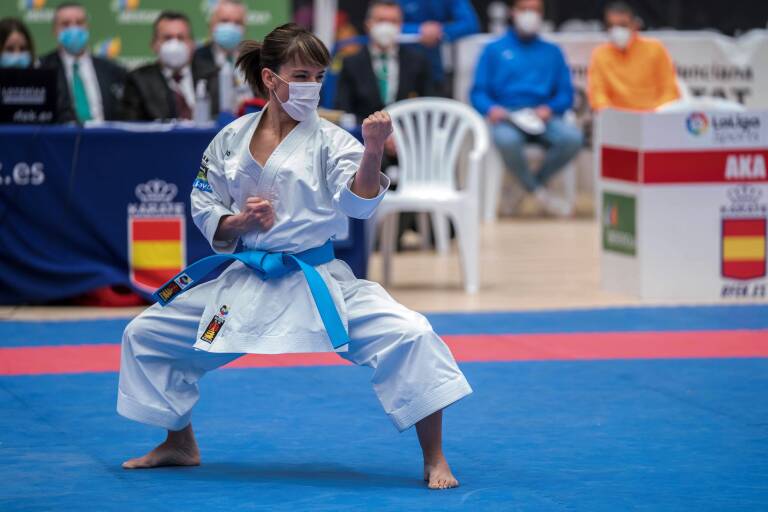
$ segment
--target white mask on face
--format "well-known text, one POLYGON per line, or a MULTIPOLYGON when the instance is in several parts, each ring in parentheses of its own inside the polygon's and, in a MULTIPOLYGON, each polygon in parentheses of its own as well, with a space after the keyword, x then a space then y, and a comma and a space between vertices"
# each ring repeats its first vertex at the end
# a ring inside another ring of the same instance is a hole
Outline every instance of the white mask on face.
POLYGON ((190 52, 188 45, 177 39, 170 39, 162 44, 159 51, 159 58, 162 64, 172 69, 177 70, 182 68, 189 62, 190 52))
POLYGON ((386 22, 375 23, 371 28, 370 35, 375 43, 381 47, 386 49, 392 46, 396 42, 400 32, 400 27, 394 23, 386 22))
POLYGON ((523 10, 515 13, 514 18, 514 23, 516 28, 521 34, 531 36, 538 33, 542 24, 542 18, 540 12, 533 10, 523 10))
POLYGON ((306 120, 316 111, 319 104, 320 98, 321 83, 311 82, 288 82, 281 78, 276 73, 272 72, 275 77, 288 85, 289 91, 289 98, 284 102, 280 99, 275 89, 274 94, 287 114, 295 120, 300 122, 306 120))
POLYGON ((608 34, 611 41, 614 45, 620 49, 625 49, 628 45, 631 38, 632 33, 630 29, 626 27, 617 26, 613 26, 608 30, 608 34))

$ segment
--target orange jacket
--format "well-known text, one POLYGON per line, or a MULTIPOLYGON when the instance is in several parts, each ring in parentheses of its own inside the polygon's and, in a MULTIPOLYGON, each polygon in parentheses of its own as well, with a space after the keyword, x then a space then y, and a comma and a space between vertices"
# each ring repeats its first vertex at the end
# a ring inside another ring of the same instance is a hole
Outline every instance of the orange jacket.
POLYGON ((636 35, 624 51, 609 43, 602 44, 593 51, 588 71, 588 94, 590 105, 596 110, 608 107, 623 109, 649 111, 665 103, 679 98, 680 94, 677 86, 675 69, 671 58, 660 41, 636 35))

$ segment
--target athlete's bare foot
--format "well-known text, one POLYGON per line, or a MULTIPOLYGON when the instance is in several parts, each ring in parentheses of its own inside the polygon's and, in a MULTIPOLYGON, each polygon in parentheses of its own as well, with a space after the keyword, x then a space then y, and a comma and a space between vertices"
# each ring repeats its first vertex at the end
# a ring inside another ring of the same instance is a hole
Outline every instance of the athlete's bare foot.
POLYGON ((438 411, 418 422, 416 426, 419 441, 423 452, 424 462, 424 478, 430 489, 445 489, 458 487, 459 483, 452 473, 442 450, 442 411, 438 411))
POLYGON ((448 464, 444 456, 441 455, 439 460, 428 463, 425 459, 424 470, 424 480, 427 482, 430 489, 445 489, 458 487, 459 483, 452 473, 448 464))
POLYGON ((180 431, 168 431, 168 435, 166 440, 144 456, 128 460, 121 465, 125 469, 142 469, 166 466, 198 466, 200 462, 199 450, 190 424, 184 429, 180 431))

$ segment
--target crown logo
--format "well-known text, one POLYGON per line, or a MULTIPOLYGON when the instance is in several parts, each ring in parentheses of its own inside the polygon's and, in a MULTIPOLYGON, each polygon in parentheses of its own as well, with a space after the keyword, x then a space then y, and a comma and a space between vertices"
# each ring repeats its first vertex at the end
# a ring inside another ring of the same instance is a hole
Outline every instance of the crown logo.
POLYGON ((136 186, 135 193, 138 199, 143 203, 162 203, 171 202, 175 197, 177 193, 177 186, 172 183, 168 183, 162 180, 154 179, 136 186))
POLYGON ((761 190, 754 186, 746 184, 743 184, 728 190, 727 195, 730 200, 734 203, 741 204, 753 204, 758 202, 762 194, 761 190))

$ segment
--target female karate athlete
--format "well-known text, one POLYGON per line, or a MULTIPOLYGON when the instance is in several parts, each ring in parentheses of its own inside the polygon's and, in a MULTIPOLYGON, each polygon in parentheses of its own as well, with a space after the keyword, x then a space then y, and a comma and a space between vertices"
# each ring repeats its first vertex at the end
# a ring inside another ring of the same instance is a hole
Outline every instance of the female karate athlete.
POLYGON ((424 477, 431 489, 458 487, 442 451, 442 409, 472 392, 449 350, 424 317, 400 305, 377 283, 356 279, 347 264, 334 258, 329 240, 346 232, 349 217, 370 218, 388 187, 388 180, 379 170, 385 141, 392 131, 391 120, 385 112, 372 113, 363 123, 364 147, 348 133, 316 115, 319 91, 330 57, 323 43, 309 32, 291 23, 274 29, 262 42, 245 41, 236 62, 251 86, 270 99, 262 112, 241 117, 221 130, 207 148, 191 194, 192 218, 217 254, 193 264, 155 293, 159 301, 130 322, 123 335, 117 411, 127 418, 168 429, 167 439, 146 455, 124 462, 124 469, 198 465, 201 461, 191 425, 191 410, 199 398, 198 381, 206 373, 245 354, 337 351, 343 359, 373 368, 372 385, 384 409, 400 432, 415 424, 424 459, 424 477), (218 278, 196 285, 210 268, 237 256, 218 278), (246 250, 233 254, 239 239, 246 250))

